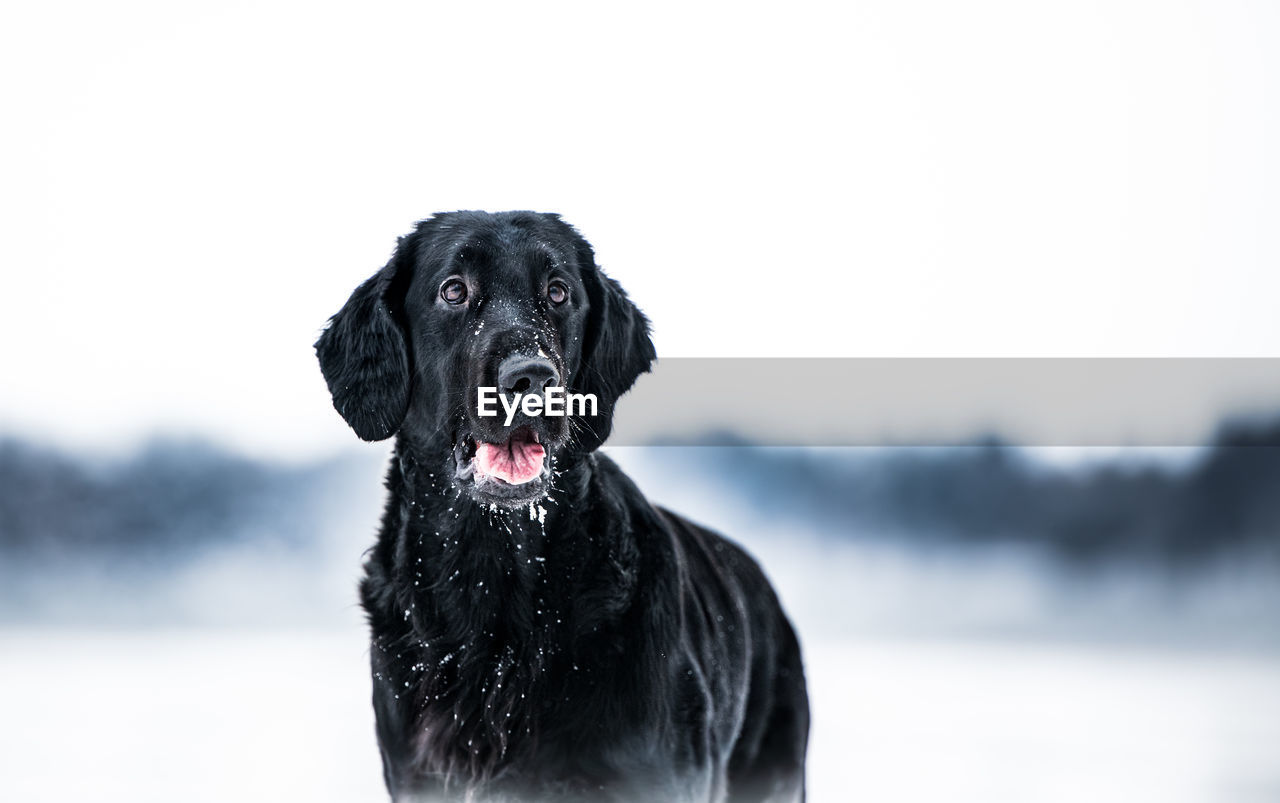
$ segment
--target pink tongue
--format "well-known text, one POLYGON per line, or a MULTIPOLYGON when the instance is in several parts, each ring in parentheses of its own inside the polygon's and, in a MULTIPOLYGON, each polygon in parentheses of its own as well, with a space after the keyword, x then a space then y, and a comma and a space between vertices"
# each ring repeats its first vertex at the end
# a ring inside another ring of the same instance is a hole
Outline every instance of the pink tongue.
POLYGON ((492 476, 514 485, 522 484, 531 481, 541 473, 545 452, 542 445, 529 441, 513 441, 503 444, 478 443, 474 460, 478 479, 484 476, 492 476))

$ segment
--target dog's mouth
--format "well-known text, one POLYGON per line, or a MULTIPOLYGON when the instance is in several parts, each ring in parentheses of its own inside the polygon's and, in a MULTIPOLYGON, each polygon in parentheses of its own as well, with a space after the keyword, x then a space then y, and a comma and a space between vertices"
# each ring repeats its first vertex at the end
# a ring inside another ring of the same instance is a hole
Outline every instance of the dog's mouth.
POLYGON ((454 446, 455 475, 458 480, 470 486, 474 493, 500 502, 519 503, 542 495, 544 484, 550 475, 550 463, 547 452, 537 431, 528 426, 521 426, 511 431, 507 439, 501 442, 485 442, 466 434, 458 438, 454 446))
POLYGON ((487 478, 492 478, 510 485, 522 485, 538 478, 543 470, 546 453, 536 432, 528 427, 520 427, 512 432, 510 437, 503 443, 476 442, 473 459, 474 479, 479 482, 487 478))

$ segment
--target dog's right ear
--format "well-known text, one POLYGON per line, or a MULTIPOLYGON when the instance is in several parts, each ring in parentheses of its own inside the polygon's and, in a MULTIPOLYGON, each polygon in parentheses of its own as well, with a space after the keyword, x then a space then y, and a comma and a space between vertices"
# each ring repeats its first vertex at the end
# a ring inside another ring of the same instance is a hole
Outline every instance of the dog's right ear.
POLYGON ((404 330, 399 321, 403 304, 404 287, 414 258, 416 237, 412 234, 399 239, 395 254, 384 268, 357 288, 341 310, 333 316, 315 346, 321 369, 331 394, 334 406, 359 437, 367 441, 379 441, 394 435, 403 421, 410 401, 410 358, 404 330))

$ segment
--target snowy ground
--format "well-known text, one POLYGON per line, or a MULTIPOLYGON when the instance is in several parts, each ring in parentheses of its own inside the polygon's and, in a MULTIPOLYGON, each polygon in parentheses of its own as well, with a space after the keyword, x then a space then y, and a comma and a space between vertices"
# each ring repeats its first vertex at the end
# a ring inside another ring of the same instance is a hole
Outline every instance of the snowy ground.
MULTIPOLYGON (((800 521, 768 516, 768 499, 752 506, 675 469, 669 455, 615 449, 616 455, 650 496, 740 540, 762 561, 796 624, 805 649, 813 713, 809 779, 812 802, 952 801, 1227 802, 1280 801, 1280 587, 1273 573, 1238 563, 1172 577, 1131 565, 1073 573, 1034 553, 997 548, 931 546, 866 532, 833 538, 800 521)), ((372 472, 369 497, 304 556, 249 543, 210 552, 180 569, 134 576, 105 565, 94 575, 65 573, 41 580, 42 619, 15 602, 0 627, 0 801, 343 801, 384 801, 369 695, 366 637, 353 599, 360 554, 372 537, 380 495, 372 472)))
MULTIPOLYGON (((813 801, 1161 801, 1262 801, 1280 798, 1280 661, 1254 656, 997 643, 869 641, 810 643, 807 652, 814 716, 809 782, 813 801)), ((363 633, 356 627, 331 631, 139 630, 122 632, 6 631, 0 635, 0 799, 38 803, 42 801, 378 801, 384 799, 373 733, 363 633)))

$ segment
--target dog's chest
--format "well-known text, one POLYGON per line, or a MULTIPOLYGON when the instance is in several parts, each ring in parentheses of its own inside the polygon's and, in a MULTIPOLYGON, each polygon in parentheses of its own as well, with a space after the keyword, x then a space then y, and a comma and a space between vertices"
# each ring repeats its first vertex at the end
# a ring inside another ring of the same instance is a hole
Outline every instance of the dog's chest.
POLYGON ((374 679, 392 699, 399 718, 407 726, 413 771, 420 776, 448 775, 481 780, 499 775, 526 779, 563 776, 568 766, 609 754, 612 745, 592 738, 571 751, 564 747, 579 740, 608 707, 611 692, 596 672, 589 672, 555 646, 533 642, 505 644, 478 639, 468 643, 384 653, 385 663, 374 679))

